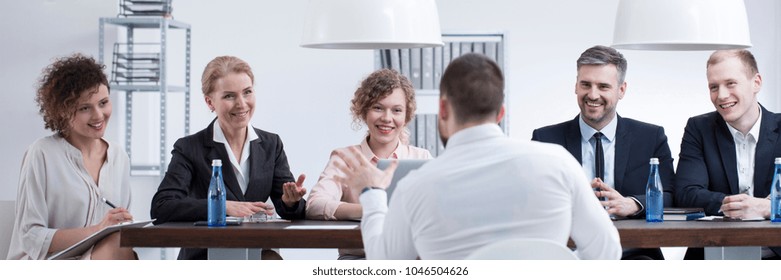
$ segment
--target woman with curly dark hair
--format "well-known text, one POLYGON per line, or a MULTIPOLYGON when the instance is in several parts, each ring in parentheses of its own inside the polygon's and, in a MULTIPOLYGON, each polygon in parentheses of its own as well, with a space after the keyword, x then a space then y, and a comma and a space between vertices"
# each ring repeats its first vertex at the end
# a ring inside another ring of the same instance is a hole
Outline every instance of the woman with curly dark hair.
MULTIPOLYGON (((129 158, 118 146, 111 144, 103 138, 112 110, 107 79, 103 71, 104 66, 99 64, 92 58, 76 54, 56 60, 43 71, 36 97, 46 128, 52 130, 55 134, 37 140, 26 151, 22 164, 17 195, 15 223, 7 259, 44 259, 109 226, 133 219, 127 209, 130 203, 129 158), (101 200, 106 199, 116 204, 119 208, 110 207, 101 200)), ((134 259, 134 253, 131 248, 119 248, 119 232, 105 238, 81 255, 80 259, 134 259)))
MULTIPOLYGON (((374 163, 381 159, 430 159, 431 155, 428 150, 406 145, 408 134, 405 130, 407 123, 411 121, 415 113, 416 106, 414 89, 409 80, 395 70, 383 69, 374 72, 362 81, 360 87, 356 90, 350 106, 354 127, 358 128, 364 123, 368 129, 367 136, 363 138, 361 144, 353 146, 360 149, 365 157, 374 163)), ((351 147, 339 148, 331 153, 331 157, 317 184, 311 190, 306 211, 307 218, 322 220, 357 220, 361 218, 362 208, 358 200, 358 194, 350 192, 350 188, 339 183, 335 178, 342 173, 337 170, 335 161, 339 159, 334 153, 339 150, 345 150, 351 147)), ((365 258, 363 250, 355 250, 339 249, 339 259, 360 259, 365 258)))

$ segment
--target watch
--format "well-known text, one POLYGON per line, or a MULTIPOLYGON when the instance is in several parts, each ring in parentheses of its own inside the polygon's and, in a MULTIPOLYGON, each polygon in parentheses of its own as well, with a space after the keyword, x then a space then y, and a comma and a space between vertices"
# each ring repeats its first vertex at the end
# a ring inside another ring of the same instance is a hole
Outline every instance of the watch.
POLYGON ((368 186, 364 188, 361 192, 361 194, 362 194, 370 190, 376 189, 377 190, 382 190, 384 191, 385 189, 378 187, 372 186, 368 186))

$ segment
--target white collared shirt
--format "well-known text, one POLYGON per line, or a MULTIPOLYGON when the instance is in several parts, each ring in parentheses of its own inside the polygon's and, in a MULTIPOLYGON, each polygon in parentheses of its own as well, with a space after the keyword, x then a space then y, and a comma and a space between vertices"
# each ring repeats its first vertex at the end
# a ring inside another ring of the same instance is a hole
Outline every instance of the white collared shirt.
POLYGON ((213 141, 224 144, 225 147, 232 166, 233 171, 243 194, 246 193, 250 176, 250 172, 248 160, 250 151, 250 142, 258 138, 258 136, 252 128, 248 124, 247 129, 247 135, 241 155, 241 161, 237 160, 219 124, 219 120, 214 122, 213 141))
MULTIPOLYGON (((615 158, 615 149, 617 125, 617 115, 614 114, 613 119, 601 131, 603 135, 602 142, 604 153, 604 175, 603 182, 612 188, 615 188, 614 174, 615 158)), ((581 136, 582 167, 587 177, 591 182, 595 177, 595 151, 596 143, 593 135, 598 131, 587 124, 583 121, 582 116, 578 117, 581 136)))
POLYGON ((400 181, 388 204, 386 192, 378 190, 365 191, 359 198, 363 209, 361 228, 367 259, 436 259, 464 259, 473 251, 492 242, 508 238, 541 238, 565 245, 571 237, 578 247, 578 255, 584 259, 620 259, 621 247, 618 233, 602 206, 595 198, 591 188, 574 157, 559 145, 511 139, 495 124, 484 124, 461 130, 451 136, 444 152, 418 169, 411 172, 400 181))
POLYGON ((754 185, 754 173, 756 146, 759 137, 762 115, 761 109, 757 122, 752 127, 746 135, 734 128, 727 122, 727 126, 733 138, 735 144, 737 168, 739 188, 739 193, 745 193, 753 197, 754 185))

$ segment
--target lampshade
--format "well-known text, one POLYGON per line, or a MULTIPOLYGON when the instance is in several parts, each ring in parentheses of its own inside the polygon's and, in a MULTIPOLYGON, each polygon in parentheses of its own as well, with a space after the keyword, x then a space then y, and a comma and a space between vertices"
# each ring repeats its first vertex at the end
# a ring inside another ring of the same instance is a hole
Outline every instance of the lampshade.
POLYGON ((335 49, 384 49, 434 47, 443 46, 437 8, 434 0, 311 0, 306 15, 301 44, 301 47, 335 49))
POLYGON ((710 50, 744 48, 751 47, 749 29, 745 6, 743 0, 621 0, 618 7, 615 24, 613 44, 615 48, 646 50, 710 50))

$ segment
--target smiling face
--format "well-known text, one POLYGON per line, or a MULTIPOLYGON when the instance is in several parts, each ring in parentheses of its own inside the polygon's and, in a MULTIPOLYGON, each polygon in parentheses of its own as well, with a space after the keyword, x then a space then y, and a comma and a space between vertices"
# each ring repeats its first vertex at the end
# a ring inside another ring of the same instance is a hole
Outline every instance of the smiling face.
POLYGON ((399 135, 406 125, 407 103, 404 91, 400 88, 395 88, 392 93, 369 107, 364 120, 369 129, 369 147, 376 147, 388 145, 395 146, 399 140, 399 135))
POLYGON ((225 131, 237 131, 242 129, 246 129, 254 113, 255 101, 255 95, 251 78, 246 73, 230 73, 216 80, 213 91, 205 95, 205 99, 208 107, 216 113, 221 128, 225 131))
POLYGON ((112 112, 112 106, 110 101, 107 85, 100 85, 82 92, 76 106, 74 115, 70 120, 70 125, 67 138, 71 143, 82 142, 99 139, 103 137, 112 112))
POLYGON ((575 91, 583 120, 590 126, 595 129, 600 130, 610 122, 614 117, 618 101, 623 98, 626 88, 626 83, 618 84, 618 75, 616 66, 612 64, 604 65, 582 65, 578 70, 577 80, 575 88, 575 91))
POLYGON ((728 123, 735 128, 745 133, 751 128, 758 118, 759 112, 757 98, 757 94, 761 88, 761 77, 758 73, 751 75, 741 60, 735 56, 726 56, 719 62, 708 66, 707 71, 708 86, 711 100, 716 110, 724 119, 728 123))

